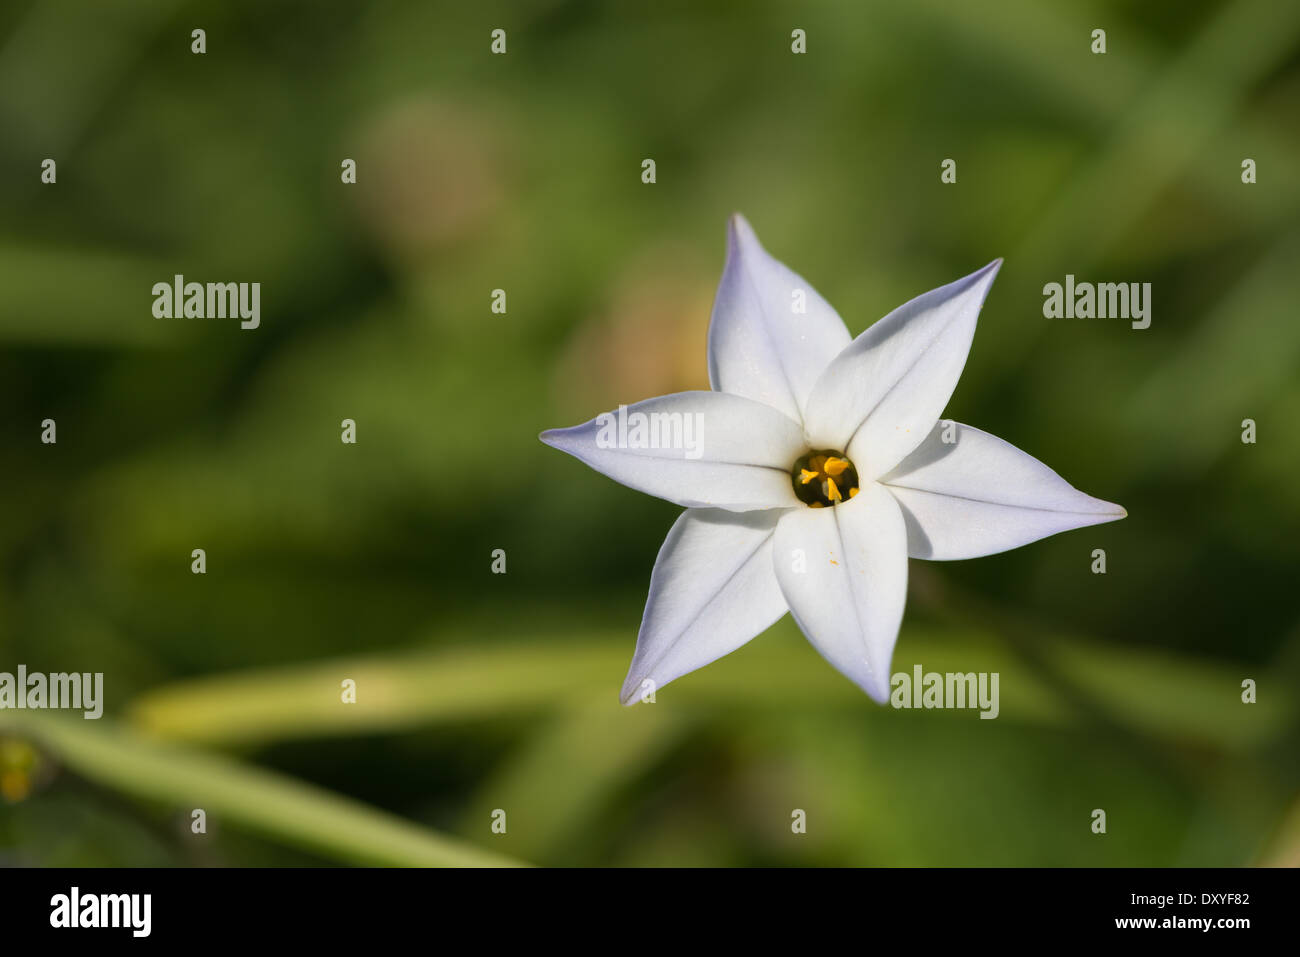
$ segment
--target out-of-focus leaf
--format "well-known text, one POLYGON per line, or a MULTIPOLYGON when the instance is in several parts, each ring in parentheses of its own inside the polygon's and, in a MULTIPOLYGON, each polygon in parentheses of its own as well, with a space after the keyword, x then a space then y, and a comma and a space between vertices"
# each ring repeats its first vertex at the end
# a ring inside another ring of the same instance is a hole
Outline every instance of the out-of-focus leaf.
POLYGON ((9 710, 0 717, 0 729, 32 738, 81 776, 145 801, 205 810, 208 814, 288 843, 356 864, 398 866, 504 866, 516 863, 508 858, 479 849, 318 788, 263 770, 249 767, 225 757, 209 755, 144 740, 125 730, 98 726, 83 719, 9 710))
POLYGON ((1261 852, 1258 863, 1264 866, 1300 868, 1300 799, 1297 799, 1291 806, 1281 822, 1274 837, 1261 852))
POLYGON ((522 858, 556 864, 585 863, 601 841, 599 819, 618 789, 631 785, 693 726, 681 712, 646 705, 637 710, 612 706, 608 694, 568 707, 519 746, 508 762, 483 784, 467 802, 462 833, 470 834, 486 826, 494 809, 506 810, 510 825, 502 840, 502 849, 522 858))
POLYGON ((0 245, 0 340, 16 344, 145 346, 173 342, 194 331, 171 321, 153 318, 151 289, 156 281, 170 281, 172 273, 158 262, 114 252, 10 243, 0 245), (66 281, 68 276, 77 276, 77 282, 66 281))
MULTIPOLYGON (((617 692, 631 650, 618 641, 543 639, 474 649, 460 644, 435 653, 342 660, 303 667, 181 682, 144 695, 131 708, 132 721, 150 734, 181 740, 228 744, 397 730, 454 720, 542 710, 565 710, 575 701, 596 701, 607 691, 607 714, 618 714, 617 692), (357 682, 356 704, 340 702, 340 683, 347 677, 357 682)), ((1068 680, 1103 704, 1114 721, 1146 733, 1185 739, 1214 747, 1233 748, 1256 745, 1285 729, 1293 714, 1283 698, 1247 708, 1239 704, 1239 680, 1222 666, 1180 659, 1175 656, 1044 637, 1049 657, 1068 680)), ((693 712, 738 708, 809 707, 873 710, 879 708, 814 654, 787 619, 736 653, 659 691, 656 703, 633 708, 683 708, 693 712)), ((1074 709, 1004 647, 979 631, 904 629, 892 670, 910 673, 918 663, 925 672, 999 672, 1000 720, 1067 726, 1079 719, 1074 709)))

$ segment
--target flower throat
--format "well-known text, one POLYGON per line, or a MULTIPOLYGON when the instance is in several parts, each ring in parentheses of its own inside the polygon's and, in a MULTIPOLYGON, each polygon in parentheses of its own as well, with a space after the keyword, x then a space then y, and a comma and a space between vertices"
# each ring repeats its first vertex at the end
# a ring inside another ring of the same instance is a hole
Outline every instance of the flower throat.
POLYGON ((859 490, 858 475, 853 464, 843 453, 833 450, 812 450, 797 460, 791 470, 792 485, 797 498, 810 507, 819 508, 840 503, 855 496, 859 490))

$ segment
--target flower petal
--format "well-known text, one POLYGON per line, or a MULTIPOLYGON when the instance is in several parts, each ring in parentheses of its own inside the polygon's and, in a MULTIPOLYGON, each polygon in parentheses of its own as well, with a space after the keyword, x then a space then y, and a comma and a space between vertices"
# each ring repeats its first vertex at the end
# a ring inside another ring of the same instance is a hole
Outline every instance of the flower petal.
POLYGON ((1127 514, 1122 507, 1081 493, 1041 462, 999 438, 969 426, 941 421, 923 443, 890 473, 880 479, 900 503, 907 526, 910 557, 937 560, 967 559, 997 553, 1067 530, 1117 520, 1127 514), (951 443, 942 442, 945 426, 951 426, 951 443))
POLYGON ((906 529, 897 503, 884 487, 870 482, 851 501, 821 509, 799 508, 785 512, 779 519, 772 546, 777 579, 795 620, 811 643, 829 662, 881 704, 888 699, 890 687, 890 664, 906 600, 907 574, 906 529))
POLYGON ((763 402, 801 423, 803 407, 814 384, 831 360, 850 342, 850 334, 834 309, 803 279, 764 251, 748 222, 737 213, 729 222, 727 259, 714 304, 708 339, 708 360, 711 388, 763 402))
POLYGON ((772 536, 781 512, 775 510, 740 514, 714 509, 688 509, 673 525, 658 555, 633 660, 620 695, 624 704, 636 703, 650 680, 654 690, 739 648, 778 620, 788 610, 772 567, 772 536))
POLYGON ((790 466, 806 449, 800 427, 781 413, 758 402, 726 393, 698 391, 653 398, 603 414, 580 426, 543 432, 539 438, 545 443, 566 452, 624 485, 687 507, 718 507, 736 511, 797 505, 791 485, 790 466))
POLYGON ((926 293, 901 306, 871 326, 832 361, 814 387, 806 405, 804 425, 813 446, 846 450, 863 479, 876 479, 894 467, 926 437, 949 400, 966 361, 980 308, 1001 263, 1000 259, 965 278, 926 293))

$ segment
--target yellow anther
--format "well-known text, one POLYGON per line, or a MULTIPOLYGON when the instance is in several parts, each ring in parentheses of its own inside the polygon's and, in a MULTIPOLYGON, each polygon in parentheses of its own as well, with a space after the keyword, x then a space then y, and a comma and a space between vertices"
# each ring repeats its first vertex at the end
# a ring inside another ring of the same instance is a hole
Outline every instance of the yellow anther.
POLYGON ((802 484, 806 485, 818 477, 819 472, 806 469, 801 469, 800 479, 802 484))
POLYGON ((848 460, 832 457, 828 457, 824 465, 823 469, 826 474, 833 477, 837 477, 848 468, 849 464, 848 460))
POLYGON ((819 502, 812 502, 809 507, 814 508, 824 508, 826 504, 819 502))
POLYGON ((859 493, 860 489, 855 487, 850 490, 849 497, 851 499, 859 493))
POLYGON ((826 480, 826 496, 833 501, 838 501, 843 498, 834 480, 828 477, 826 480))

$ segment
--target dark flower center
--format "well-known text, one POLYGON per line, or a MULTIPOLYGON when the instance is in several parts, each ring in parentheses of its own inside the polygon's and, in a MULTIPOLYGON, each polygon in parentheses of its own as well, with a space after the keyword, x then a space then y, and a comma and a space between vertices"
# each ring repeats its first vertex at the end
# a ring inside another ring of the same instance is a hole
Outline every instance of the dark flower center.
POLYGON ((812 450, 797 460, 791 470, 792 483, 796 498, 811 507, 819 508, 840 503, 854 497, 859 491, 858 475, 852 462, 841 452, 833 450, 812 450))

